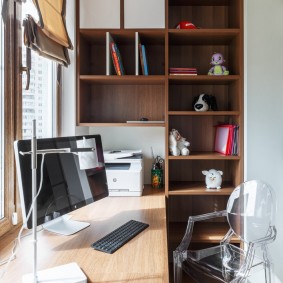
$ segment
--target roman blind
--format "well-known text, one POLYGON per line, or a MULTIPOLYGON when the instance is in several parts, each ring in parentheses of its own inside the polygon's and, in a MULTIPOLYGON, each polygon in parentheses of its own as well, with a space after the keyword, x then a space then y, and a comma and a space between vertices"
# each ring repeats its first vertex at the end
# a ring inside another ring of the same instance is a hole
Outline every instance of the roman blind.
POLYGON ((66 0, 32 0, 37 9, 39 17, 39 21, 37 23, 29 14, 23 22, 24 30, 24 44, 28 47, 37 52, 39 55, 55 61, 60 64, 66 66, 70 65, 70 61, 68 53, 68 49, 73 49, 73 46, 67 32, 65 21, 66 0))
POLYGON ((46 36, 63 46, 71 49, 73 48, 66 29, 65 20, 66 0, 33 0, 34 4, 35 4, 38 11, 39 17, 39 23, 42 30, 46 36))

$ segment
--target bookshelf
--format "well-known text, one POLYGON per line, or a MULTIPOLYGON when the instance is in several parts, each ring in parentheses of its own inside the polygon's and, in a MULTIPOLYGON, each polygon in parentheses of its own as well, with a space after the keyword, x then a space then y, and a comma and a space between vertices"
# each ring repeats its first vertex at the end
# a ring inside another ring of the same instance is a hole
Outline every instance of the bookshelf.
MULTIPOLYGON (((184 233, 188 216, 201 214, 226 209, 227 200, 235 187, 243 181, 243 43, 243 2, 239 0, 211 0, 193 0, 189 1, 179 0, 169 0, 167 17, 168 31, 168 67, 195 67, 199 71, 197 76, 168 76, 167 110, 166 108, 167 120, 166 128, 168 135, 171 128, 176 128, 191 144, 189 148, 191 152, 189 156, 166 156, 167 172, 166 192, 168 196, 168 227, 169 261, 172 261, 172 252, 180 242, 183 233, 184 233), (219 123, 234 123, 239 125, 239 138, 240 150, 237 156, 227 156, 214 152, 215 125, 219 123), (197 112, 193 111, 192 107, 193 97, 205 93, 215 95, 219 111, 197 112), (206 191, 202 170, 216 169, 224 172, 222 188, 219 192, 206 191), (215 51, 223 54, 226 61, 225 65, 231 73, 227 76, 208 76, 210 58, 215 51), (190 21, 201 29, 194 30, 175 30, 175 24, 185 19, 190 21)), ((193 246, 197 248, 216 244, 227 231, 227 223, 220 219, 215 222, 204 222, 197 226, 193 246)), ((237 244, 236 238, 233 243, 237 244)))
MULTIPOLYGON (((244 71, 243 60, 243 0, 170 0, 158 1, 165 20, 160 23, 153 21, 151 26, 147 23, 132 23, 135 17, 129 14, 135 5, 132 1, 120 0, 120 6, 114 19, 120 18, 118 26, 116 19, 112 27, 103 28, 100 23, 97 27, 85 25, 81 28, 77 23, 77 126, 82 126, 165 127, 166 152, 165 157, 165 193, 167 200, 167 206, 169 261, 172 262, 172 253, 182 236, 189 216, 225 209, 229 196, 234 188, 243 181, 243 168, 244 160, 243 135, 244 131, 243 86, 244 71), (234 123, 239 125, 239 154, 235 156, 227 156, 214 152, 215 126, 219 123, 234 123), (109 32, 119 47, 126 75, 118 76, 112 71, 107 75, 107 55, 106 36, 109 32), (175 127, 191 143, 189 156, 170 156, 168 148, 169 131, 175 127), (213 168, 224 172, 222 188, 219 192, 206 192, 204 178, 201 172, 213 168), (215 95, 219 111, 195 112, 192 107, 193 98, 202 93, 215 95), (226 60, 224 64, 231 73, 227 76, 207 76, 213 52, 221 52, 226 60), (145 45, 149 69, 149 76, 143 76, 137 49, 139 43, 145 45), (169 67, 197 68, 198 76, 181 75, 175 76, 169 74, 169 67), (178 30, 174 28, 182 20, 188 20, 200 28, 195 30, 178 30), (165 121, 162 123, 133 123, 142 117, 146 117, 153 121, 165 121)), ((207 246, 215 244, 223 235, 227 226, 225 221, 205 222, 198 228, 199 232, 194 239, 194 246, 207 246)), ((141 5, 150 5, 146 9, 151 9, 151 1, 134 0, 141 5)), ((77 1, 77 22, 80 23, 80 1, 77 1)))

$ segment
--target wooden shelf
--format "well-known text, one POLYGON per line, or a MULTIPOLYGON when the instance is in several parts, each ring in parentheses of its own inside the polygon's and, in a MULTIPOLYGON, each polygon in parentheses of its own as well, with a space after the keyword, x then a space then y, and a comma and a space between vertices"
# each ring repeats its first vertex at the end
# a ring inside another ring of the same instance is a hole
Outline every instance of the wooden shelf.
POLYGON ((152 85, 164 85, 165 83, 165 76, 159 75, 155 75, 145 76, 141 75, 137 76, 133 75, 127 75, 123 76, 111 75, 108 76, 104 75, 82 75, 79 77, 80 81, 88 83, 94 83, 98 85, 143 85, 147 84, 152 85))
POLYGON ((165 40, 165 29, 134 29, 136 30, 128 29, 80 29, 79 33, 81 37, 92 43, 105 44, 106 40, 106 32, 109 32, 113 37, 118 38, 120 43, 125 44, 129 43, 133 43, 135 39, 135 32, 139 32, 140 36, 142 36, 145 41, 144 43, 157 44, 164 44, 165 40))
POLYGON ((218 76, 202 75, 193 76, 183 75, 169 75, 168 80, 169 80, 169 84, 184 85, 188 84, 201 85, 227 85, 235 82, 239 80, 241 76, 237 75, 218 76))
POLYGON ((214 1, 208 0, 189 0, 191 1, 183 0, 169 0, 169 6, 196 6, 225 6, 229 5, 230 0, 212 0, 214 1))
POLYGON ((225 155, 215 152, 190 152, 190 155, 188 156, 168 156, 168 159, 171 160, 240 160, 240 156, 233 156, 225 155))
MULTIPOLYGON (((194 227, 192 239, 192 243, 208 243, 219 244, 220 242, 228 231, 229 227, 228 223, 224 222, 195 222, 194 227)), ((177 246, 181 241, 186 229, 187 222, 169 222, 169 240, 172 244, 177 246)), ((237 237, 233 237, 231 242, 237 244, 241 242, 237 237)))
POLYGON ((189 29, 168 29, 169 37, 169 43, 176 45, 188 45, 186 44, 195 45, 229 45, 234 39, 236 37, 240 34, 240 29, 197 29, 193 30, 189 29))
POLYGON ((236 116, 240 115, 240 112, 238 111, 208 111, 204 112, 190 111, 169 111, 168 114, 170 116, 190 116, 230 116, 236 116))
POLYGON ((95 127, 131 127, 165 127, 165 123, 78 123, 78 126, 95 127))
POLYGON ((194 182, 176 181, 178 182, 171 181, 169 184, 169 193, 168 191, 169 196, 172 195, 209 195, 207 196, 214 195, 225 195, 229 196, 232 192, 234 190, 234 186, 226 182, 223 182, 222 187, 220 190, 206 190, 205 184, 203 180, 203 182, 194 182))

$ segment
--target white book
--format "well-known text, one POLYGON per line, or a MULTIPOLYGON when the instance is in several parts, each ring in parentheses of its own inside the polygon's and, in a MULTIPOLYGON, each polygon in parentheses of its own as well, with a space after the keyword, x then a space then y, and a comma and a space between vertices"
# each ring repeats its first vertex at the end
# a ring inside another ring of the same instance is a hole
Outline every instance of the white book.
POLYGON ((110 33, 108 32, 106 32, 106 75, 109 76, 110 74, 110 33))
POLYGON ((139 34, 138 32, 135 32, 135 75, 139 75, 139 42, 140 44, 139 34))

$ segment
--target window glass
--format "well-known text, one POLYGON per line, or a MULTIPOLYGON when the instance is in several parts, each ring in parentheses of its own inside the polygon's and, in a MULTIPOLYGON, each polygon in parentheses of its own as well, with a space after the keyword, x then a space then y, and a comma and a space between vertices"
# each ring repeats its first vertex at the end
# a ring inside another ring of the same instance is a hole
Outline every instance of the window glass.
MULTIPOLYGON (((55 64, 49 60, 39 57, 36 53, 32 51, 32 66, 30 82, 30 89, 26 91, 25 88, 27 77, 23 73, 22 80, 23 84, 22 97, 22 120, 22 138, 26 139, 31 138, 32 130, 32 120, 36 118, 37 124, 37 137, 40 138, 54 136, 56 123, 55 98, 55 64)), ((10 162, 13 162, 13 157, 4 155, 4 140, 9 141, 14 140, 14 130, 10 126, 6 132, 6 124, 10 121, 15 105, 11 105, 16 99, 12 98, 6 104, 7 97, 4 96, 4 67, 4 52, 7 47, 9 52, 18 52, 18 45, 9 38, 8 42, 4 42, 4 26, 2 18, 0 18, 0 111, 0 132, 1 136, 0 143, 0 221, 1 226, 0 234, 4 233, 3 231, 9 227, 9 220, 15 204, 13 195, 14 189, 13 180, 13 168, 10 169, 4 166, 4 157, 10 162), (4 188, 4 174, 10 176, 4 188), (14 43, 17 47, 13 50, 14 43)), ((15 12, 21 5, 22 19, 28 14, 30 14, 37 20, 36 10, 31 0, 27 0, 21 4, 15 1, 8 1, 9 11, 13 13, 11 22, 12 24, 7 26, 7 32, 10 33, 10 29, 14 29, 21 28, 21 25, 13 26, 13 17, 17 17, 15 12)), ((21 65, 26 66, 26 48, 22 43, 22 61, 21 65)), ((6 74, 10 74, 13 65, 9 65, 6 74)), ((0 9, 2 6, 3 0, 0 0, 0 9)), ((17 76, 14 80, 18 81, 17 76)))
MULTIPOLYGON (((37 126, 36 134, 37 138, 53 137, 55 131, 54 127, 55 111, 54 112, 55 104, 55 86, 54 81, 55 67, 55 63, 49 60, 39 56, 33 51, 31 51, 31 60, 30 83, 29 90, 25 90, 27 78, 24 74, 22 81, 23 82, 22 99, 22 139, 30 139, 32 135, 32 120, 36 119, 36 128, 37 126)), ((38 18, 35 7, 31 0, 24 2, 23 5, 22 14, 23 20, 27 14, 31 14, 36 19, 38 18)), ((23 65, 26 65, 26 48, 23 43, 22 56, 23 65)))

